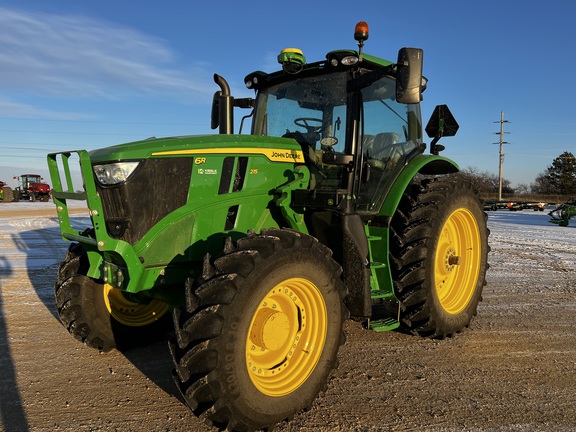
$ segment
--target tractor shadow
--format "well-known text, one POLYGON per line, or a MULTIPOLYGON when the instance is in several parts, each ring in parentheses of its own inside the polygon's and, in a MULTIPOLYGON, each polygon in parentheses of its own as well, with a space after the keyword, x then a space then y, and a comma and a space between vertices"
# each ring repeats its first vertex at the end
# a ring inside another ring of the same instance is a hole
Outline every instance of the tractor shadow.
POLYGON ((8 328, 6 318, 6 310, 4 296, 5 292, 3 286, 3 281, 9 278, 13 275, 13 270, 9 260, 6 256, 0 256, 0 354, 0 368, 2 375, 0 382, 0 429, 8 431, 11 430, 28 431, 29 427, 22 401, 16 377, 16 370, 13 357, 11 351, 11 343, 8 334, 8 328))
MULTIPOLYGON (((18 232, 13 239, 20 252, 25 251, 27 255, 27 267, 28 277, 32 286, 38 297, 54 319, 60 323, 54 295, 54 285, 56 281, 59 264, 65 257, 67 249, 70 243, 62 240, 60 229, 55 218, 51 218, 52 226, 35 230, 18 232)), ((183 401, 179 392, 172 378, 172 372, 173 366, 167 343, 168 334, 164 340, 156 341, 149 345, 121 351, 122 355, 158 387, 168 394, 174 396, 183 401)), ((82 229, 82 219, 88 220, 88 218, 77 218, 79 226, 74 228, 82 229)), ((73 338, 70 334, 63 336, 73 338)))

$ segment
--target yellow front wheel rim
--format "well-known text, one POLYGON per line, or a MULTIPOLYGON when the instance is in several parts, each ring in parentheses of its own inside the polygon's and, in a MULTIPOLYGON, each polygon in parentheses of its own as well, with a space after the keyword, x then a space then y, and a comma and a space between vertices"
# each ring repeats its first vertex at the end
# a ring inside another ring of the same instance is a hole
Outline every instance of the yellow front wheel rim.
POLYGON ((260 302, 252 318, 248 332, 246 347, 246 363, 251 382, 264 394, 275 397, 283 396, 292 392, 301 386, 308 378, 316 366, 324 349, 327 327, 327 309, 322 295, 318 288, 309 280, 300 278, 292 278, 284 281, 270 290, 260 302))
POLYGON ((168 304, 156 300, 152 300, 147 304, 141 304, 129 301, 120 290, 113 288, 110 284, 105 284, 103 290, 104 299, 107 310, 114 319, 125 325, 135 327, 139 327, 151 324, 156 321, 168 311, 168 304))
POLYGON ((439 301, 443 309, 450 314, 456 314, 464 310, 468 305, 475 292, 481 265, 481 243, 478 223, 472 213, 464 208, 459 208, 448 217, 441 231, 435 257, 435 285, 439 301))

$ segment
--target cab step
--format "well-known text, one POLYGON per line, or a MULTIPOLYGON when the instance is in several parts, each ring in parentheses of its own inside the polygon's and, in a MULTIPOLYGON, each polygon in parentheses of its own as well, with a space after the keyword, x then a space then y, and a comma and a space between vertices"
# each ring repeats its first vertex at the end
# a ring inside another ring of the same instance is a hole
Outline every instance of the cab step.
POLYGON ((387 317, 381 319, 371 320, 369 324, 369 329, 378 332, 383 332, 390 331, 396 329, 400 326, 400 322, 396 319, 387 317))

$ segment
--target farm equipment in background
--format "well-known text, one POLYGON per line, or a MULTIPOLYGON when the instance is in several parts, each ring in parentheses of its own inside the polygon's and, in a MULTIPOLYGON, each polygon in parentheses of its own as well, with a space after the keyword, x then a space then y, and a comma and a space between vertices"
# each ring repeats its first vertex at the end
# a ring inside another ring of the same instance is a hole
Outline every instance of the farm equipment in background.
POLYGON ((482 201, 483 205, 483 209, 486 211, 496 211, 499 209, 508 209, 508 202, 493 200, 484 200, 482 201))
POLYGON ((543 211, 549 203, 541 202, 515 201, 508 201, 488 200, 484 200, 483 203, 484 210, 489 211, 495 211, 499 209, 507 209, 511 211, 520 211, 526 209, 532 209, 535 211, 543 211))
POLYGON ((246 76, 245 85, 255 92, 255 98, 234 99, 225 78, 213 76, 220 89, 213 95, 212 128, 219 128, 219 135, 155 138, 97 150, 55 153, 47 155, 62 238, 73 242, 59 268, 55 287, 56 307, 62 323, 75 338, 102 351, 150 342, 171 326, 174 332, 169 344, 174 366, 174 376, 184 399, 194 413, 221 430, 266 430, 310 407, 336 365, 339 347, 344 342, 343 323, 349 316, 377 332, 399 328, 424 337, 446 339, 468 327, 477 312, 487 269, 488 240, 487 218, 475 188, 454 176, 458 165, 439 154, 444 148, 437 140, 456 133, 458 126, 445 104, 436 107, 425 129, 431 140, 428 156, 422 137, 420 103, 427 81, 422 75, 422 49, 402 48, 395 63, 362 52, 369 34, 367 23, 359 22, 354 35, 359 48, 328 52, 325 59, 309 64, 299 49, 284 49, 277 58, 283 69, 273 73, 254 72, 246 76), (67 200, 86 200, 92 224, 81 232, 71 226, 67 200), (251 109, 251 135, 234 134, 234 107, 251 109), (79 161, 84 191, 74 187, 69 164, 79 161))
POLYGON ((518 203, 514 203, 521 208, 520 209, 520 210, 527 209, 531 209, 535 211, 543 211, 547 207, 548 203, 540 202, 522 202, 518 203))
POLYGON ((19 180, 19 186, 13 189, 14 201, 27 200, 34 202, 39 200, 44 202, 48 202, 50 198, 50 185, 46 183, 40 175, 36 174, 23 174, 19 177, 14 177, 14 180, 19 180))
POLYGON ((550 212, 548 213, 551 218, 550 222, 565 227, 569 225, 569 221, 572 217, 576 217, 576 200, 574 200, 560 205, 550 212))
POLYGON ((5 202, 10 202, 14 201, 14 193, 11 187, 8 186, 6 182, 0 181, 0 202, 7 203, 5 202))

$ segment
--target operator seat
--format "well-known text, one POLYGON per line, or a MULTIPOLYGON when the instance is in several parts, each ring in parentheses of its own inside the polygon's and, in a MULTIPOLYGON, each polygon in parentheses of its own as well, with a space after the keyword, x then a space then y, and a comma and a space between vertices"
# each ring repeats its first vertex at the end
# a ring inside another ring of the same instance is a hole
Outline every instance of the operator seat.
POLYGON ((375 136, 374 135, 364 134, 362 139, 363 145, 364 150, 373 146, 375 136))
POLYGON ((383 133, 380 133, 374 136, 366 135, 364 137, 364 147, 363 152, 368 164, 372 167, 383 171, 395 165, 399 158, 402 150, 398 153, 398 146, 403 144, 398 144, 399 138, 398 134, 391 132, 387 132, 383 133))
POLYGON ((376 135, 371 146, 370 157, 376 159, 383 160, 392 156, 394 150, 394 146, 399 143, 399 137, 397 133, 391 132, 384 132, 376 135))

